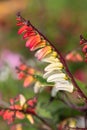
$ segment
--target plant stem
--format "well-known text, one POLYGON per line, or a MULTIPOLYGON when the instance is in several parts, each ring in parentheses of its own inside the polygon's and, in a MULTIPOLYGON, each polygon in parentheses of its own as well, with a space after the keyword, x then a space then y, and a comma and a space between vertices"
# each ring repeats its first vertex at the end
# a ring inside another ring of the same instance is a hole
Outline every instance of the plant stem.
MULTIPOLYGON (((15 109, 8 108, 4 108, 0 107, 0 111, 3 110, 4 111, 8 110, 14 112, 16 116, 16 112, 18 112, 18 111, 24 114, 31 114, 31 113, 27 112, 23 110, 17 109, 13 108, 15 109)), ((37 117, 42 123, 43 121, 43 124, 47 126, 49 129, 50 130, 52 130, 51 126, 49 125, 51 124, 49 124, 41 117, 35 113, 35 114, 32 113, 33 116, 37 117)))
POLYGON ((45 124, 49 129, 50 130, 52 130, 51 126, 41 117, 39 115, 35 114, 35 116, 45 124))
POLYGON ((85 121, 85 128, 87 128, 87 112, 85 112, 85 117, 84 115, 85 121))

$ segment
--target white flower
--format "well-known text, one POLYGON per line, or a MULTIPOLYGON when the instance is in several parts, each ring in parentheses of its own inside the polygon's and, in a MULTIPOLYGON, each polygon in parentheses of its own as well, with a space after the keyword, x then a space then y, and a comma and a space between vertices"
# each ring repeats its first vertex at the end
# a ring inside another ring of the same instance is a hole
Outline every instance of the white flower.
POLYGON ((59 74, 54 74, 50 76, 47 78, 47 82, 55 82, 62 81, 66 79, 66 74, 62 73, 57 73, 59 74))
POLYGON ((60 70, 53 70, 55 71, 50 70, 52 71, 47 71, 43 76, 43 78, 47 78, 52 75, 55 74, 62 73, 62 71, 60 70))
POLYGON ((63 68, 63 64, 60 62, 56 62, 58 63, 53 63, 48 65, 48 66, 43 70, 48 71, 61 70, 63 68))
POLYGON ((73 84, 69 81, 69 79, 67 75, 64 71, 64 66, 63 65, 57 57, 56 55, 50 54, 50 55, 46 57, 43 59, 41 60, 44 62, 50 63, 50 64, 46 66, 44 70, 45 70, 45 72, 43 76, 43 78, 46 78, 47 80, 47 82, 54 82, 54 86, 51 93, 53 95, 51 96, 56 96, 57 92, 60 90, 64 91, 73 92, 73 88, 74 88, 73 84))
POLYGON ((55 86, 53 88, 51 93, 54 98, 59 90, 67 91, 71 93, 73 92, 74 85, 73 87, 73 85, 70 81, 66 80, 64 81, 56 82, 55 86))
POLYGON ((37 93, 43 90, 45 86, 45 85, 42 84, 38 81, 37 81, 34 86, 34 92, 37 93))
POLYGON ((47 57, 41 60, 44 62, 51 63, 59 62, 59 59, 52 56, 51 57, 47 57))

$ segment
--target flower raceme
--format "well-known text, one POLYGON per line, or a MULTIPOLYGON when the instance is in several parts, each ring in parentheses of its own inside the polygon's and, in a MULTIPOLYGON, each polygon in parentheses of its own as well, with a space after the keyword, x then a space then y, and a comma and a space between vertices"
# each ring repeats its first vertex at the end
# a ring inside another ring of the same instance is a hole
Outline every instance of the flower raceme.
MULTIPOLYGON (((17 26, 21 26, 21 27, 18 31, 18 35, 23 34, 23 39, 26 39, 26 43, 25 46, 31 51, 35 51, 35 57, 42 62, 48 63, 47 64, 47 65, 44 70, 46 72, 43 74, 43 78, 47 80, 48 83, 52 82, 53 84, 54 82, 54 85, 52 89, 52 96, 55 96, 58 91, 61 90, 67 91, 69 92, 73 92, 74 87, 72 83, 71 82, 70 78, 68 76, 65 71, 64 66, 60 59, 60 57, 56 51, 55 50, 53 46, 41 35, 40 34, 33 26, 32 24, 31 26, 31 23, 27 21, 23 18, 22 18, 20 14, 18 14, 17 19, 17 26)), ((41 90, 40 86, 38 90, 37 88, 37 92, 38 92, 40 88, 41 90)))

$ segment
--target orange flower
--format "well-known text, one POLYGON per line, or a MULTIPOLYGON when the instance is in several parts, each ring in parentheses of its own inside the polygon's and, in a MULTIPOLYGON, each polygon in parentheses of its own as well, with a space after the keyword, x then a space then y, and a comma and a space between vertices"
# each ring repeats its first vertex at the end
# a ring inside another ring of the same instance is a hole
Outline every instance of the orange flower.
POLYGON ((51 46, 47 46, 41 49, 36 52, 35 57, 39 58, 37 59, 39 60, 43 59, 45 56, 52 52, 51 48, 52 50, 51 46))
POLYGON ((30 85, 34 80, 35 79, 31 76, 27 76, 24 81, 24 87, 26 87, 30 85))
POLYGON ((29 47, 31 49, 34 45, 35 44, 39 43, 41 41, 40 36, 41 35, 36 35, 31 37, 27 40, 26 45, 26 47, 29 47))
POLYGON ((47 41, 43 40, 39 42, 37 42, 34 44, 33 45, 30 49, 32 51, 34 51, 40 48, 42 48, 46 46, 46 42, 47 41))

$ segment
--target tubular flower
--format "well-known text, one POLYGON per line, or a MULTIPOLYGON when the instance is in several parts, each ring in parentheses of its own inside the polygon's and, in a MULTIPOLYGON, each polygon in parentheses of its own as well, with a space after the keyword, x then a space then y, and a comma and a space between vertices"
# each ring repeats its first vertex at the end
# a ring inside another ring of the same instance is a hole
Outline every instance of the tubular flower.
MULTIPOLYGON (((27 40, 25 46, 31 50, 29 51, 35 51, 35 57, 39 60, 43 62, 46 62, 48 64, 45 68, 44 70, 45 72, 43 76, 47 81, 49 84, 50 82, 54 83, 54 86, 52 90, 52 95, 56 95, 57 91, 62 90, 70 92, 73 92, 74 87, 73 84, 72 84, 70 79, 66 73, 64 69, 64 66, 62 62, 61 61, 60 57, 57 53, 52 45, 50 45, 50 43, 37 31, 39 30, 36 30, 30 22, 26 22, 26 20, 20 16, 20 14, 17 16, 18 22, 22 22, 24 24, 20 25, 23 26, 19 29, 18 34, 24 33, 23 34, 23 36, 24 38, 26 33, 26 38, 27 40), (30 34, 33 30, 33 35, 31 36, 30 34)), ((40 84, 39 87, 35 87, 35 91, 39 91, 40 86, 40 84), (36 89, 37 88, 39 89, 36 89)), ((41 83, 39 83, 37 82, 36 86, 41 83)))

